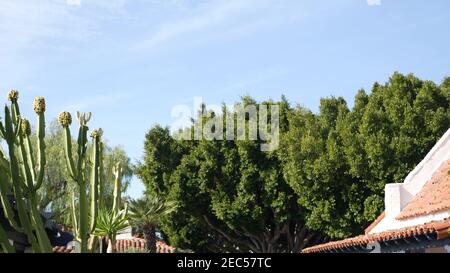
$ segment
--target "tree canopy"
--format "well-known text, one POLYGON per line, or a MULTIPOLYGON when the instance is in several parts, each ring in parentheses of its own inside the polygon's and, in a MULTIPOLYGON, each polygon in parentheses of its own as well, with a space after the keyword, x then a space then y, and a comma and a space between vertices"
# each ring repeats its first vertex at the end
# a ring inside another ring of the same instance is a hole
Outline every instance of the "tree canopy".
MULTIPOLYGON (((300 106, 292 107, 284 97, 278 102, 268 101, 259 103, 245 96, 239 104, 278 105, 280 110, 279 119, 280 143, 279 148, 273 151, 260 151, 261 140, 181 140, 170 133, 169 129, 157 125, 146 134, 144 160, 136 170, 150 194, 158 194, 178 203, 177 211, 161 220, 161 228, 173 245, 198 251, 297 252, 308 245, 331 239, 338 239, 358 234, 383 211, 384 184, 402 181, 450 126, 450 79, 446 78, 441 84, 421 80, 413 75, 394 73, 385 84, 374 83, 370 94, 361 89, 356 95, 351 109, 342 97, 321 98, 318 113, 300 106)), ((200 123, 204 124, 211 120, 224 118, 229 111, 225 107, 220 114, 203 109, 187 132, 200 123)))

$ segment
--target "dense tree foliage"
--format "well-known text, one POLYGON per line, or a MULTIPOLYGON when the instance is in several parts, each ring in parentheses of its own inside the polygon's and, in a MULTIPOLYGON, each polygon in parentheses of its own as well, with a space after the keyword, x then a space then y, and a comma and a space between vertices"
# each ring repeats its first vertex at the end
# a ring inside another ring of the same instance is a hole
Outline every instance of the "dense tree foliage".
MULTIPOLYGON (((146 134, 144 161, 137 167, 138 174, 151 194, 157 193, 170 200, 176 200, 179 205, 177 211, 164 219, 161 226, 171 243, 181 247, 201 251, 295 252, 308 245, 328 239, 336 239, 358 234, 383 210, 384 187, 386 183, 401 182, 450 126, 450 79, 446 78, 441 85, 419 79, 414 76, 394 73, 385 85, 375 83, 369 95, 363 89, 357 93, 352 109, 343 98, 322 98, 317 114, 300 106, 291 107, 284 98, 278 102, 268 101, 260 104, 275 104, 280 106, 280 147, 274 151, 264 152, 259 148, 262 141, 197 140, 179 140, 170 134, 169 129, 156 126, 146 134)), ((224 108, 221 114, 204 110, 194 122, 193 127, 215 119, 223 119, 228 110, 224 108)), ((259 104, 246 96, 239 104, 244 105, 259 104)), ((189 127, 184 133, 191 132, 189 127)))

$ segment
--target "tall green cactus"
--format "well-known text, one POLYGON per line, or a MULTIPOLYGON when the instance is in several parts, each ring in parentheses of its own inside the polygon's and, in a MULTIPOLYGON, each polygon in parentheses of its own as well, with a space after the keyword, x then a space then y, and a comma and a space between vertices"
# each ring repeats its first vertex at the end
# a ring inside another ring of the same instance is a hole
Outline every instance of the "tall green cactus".
POLYGON ((2 250, 7 253, 14 253, 15 251, 14 247, 11 245, 9 241, 6 233, 2 226, 0 224, 0 250, 2 250))
POLYGON ((100 200, 99 184, 100 168, 100 141, 102 134, 102 129, 97 129, 99 130, 94 130, 91 134, 93 141, 92 145, 93 145, 92 149, 91 164, 92 164, 91 171, 91 179, 90 183, 91 197, 91 212, 90 217, 91 215, 90 234, 95 228, 96 220, 97 220, 99 200, 100 200))
POLYGON ((120 211, 121 197, 122 190, 121 185, 122 181, 122 167, 119 161, 114 167, 113 171, 114 177, 113 203, 113 210, 116 214, 120 211))
MULTIPOLYGON (((98 212, 98 208, 102 194, 100 185, 101 157, 101 143, 102 129, 94 130, 91 135, 92 139, 92 152, 90 162, 87 158, 87 133, 89 129, 87 125, 91 117, 91 113, 77 113, 77 117, 79 126, 79 130, 77 144, 77 164, 75 164, 75 159, 72 152, 72 140, 70 128, 72 121, 70 113, 66 112, 62 112, 59 116, 59 121, 64 129, 64 136, 66 160, 71 178, 77 184, 79 191, 78 203, 79 211, 77 216, 75 203, 73 195, 72 206, 72 216, 74 224, 74 228, 77 227, 76 233, 81 244, 81 252, 88 252, 88 240, 89 236, 95 228, 98 212), (87 194, 88 184, 85 178, 86 168, 90 163, 91 169, 89 189, 90 195, 90 206, 88 206, 88 198, 87 194)), ((90 244, 92 249, 94 244, 90 244)))
MULTIPOLYGON (((9 158, 0 150, 0 168, 2 169, 0 173, 0 200, 4 213, 10 224, 17 232, 21 232, 25 234, 34 252, 52 252, 52 247, 44 227, 38 207, 37 199, 37 191, 41 187, 44 176, 45 168, 45 119, 44 115, 45 111, 45 99, 41 97, 37 97, 34 102, 34 110, 37 115, 37 148, 38 166, 34 161, 34 155, 29 137, 31 133, 31 128, 28 120, 21 118, 18 102, 19 92, 12 90, 8 93, 8 97, 11 103, 10 107, 5 106, 5 119, 4 124, 0 121, 0 135, 7 143, 9 158), (19 223, 15 221, 14 212, 8 199, 7 193, 12 193, 15 198, 19 221, 19 223)), ((4 251, 13 251, 13 248, 9 247, 6 242, 2 241, 4 251)), ((1 238, 5 234, 0 234, 1 238)))
MULTIPOLYGON (((46 160, 45 153, 45 118, 44 114, 46 109, 45 98, 37 97, 34 102, 33 107, 37 116, 36 137, 37 145, 33 146, 30 139, 31 133, 30 123, 26 118, 21 118, 19 106, 17 102, 19 95, 17 91, 12 90, 7 94, 11 103, 9 107, 5 106, 5 114, 4 123, 0 121, 0 137, 6 141, 8 153, 4 152, 0 145, 0 202, 3 212, 11 227, 27 236, 29 242, 34 252, 52 252, 52 247, 44 227, 38 207, 38 199, 37 192, 41 187, 44 180, 46 160), (16 202, 15 207, 17 211, 18 221, 9 198, 9 194, 13 194, 16 202)), ((91 113, 77 113, 77 117, 79 126, 77 142, 76 155, 72 154, 72 139, 70 129, 72 118, 69 112, 62 112, 58 118, 64 129, 64 139, 65 155, 70 177, 75 182, 72 187, 76 191, 72 191, 70 208, 74 230, 74 235, 81 243, 81 252, 88 252, 88 239, 96 228, 99 210, 105 208, 104 195, 105 181, 102 180, 104 176, 102 131, 101 129, 92 131, 91 157, 87 156, 88 144, 88 123, 91 117, 91 113), (87 176, 87 170, 90 170, 89 180, 87 176)), ((120 208, 121 194, 121 185, 122 169, 118 163, 114 168, 114 193, 113 210, 117 212, 120 208)), ((0 225, 0 247, 3 252, 14 252, 14 248, 10 243, 4 228, 0 225)), ((90 249, 95 249, 96 241, 91 239, 90 249)))
POLYGON ((105 206, 104 201, 105 186, 104 175, 105 174, 104 167, 104 156, 103 158, 104 152, 104 143, 100 140, 99 147, 99 171, 98 190, 99 194, 98 203, 98 211, 102 210, 105 206))

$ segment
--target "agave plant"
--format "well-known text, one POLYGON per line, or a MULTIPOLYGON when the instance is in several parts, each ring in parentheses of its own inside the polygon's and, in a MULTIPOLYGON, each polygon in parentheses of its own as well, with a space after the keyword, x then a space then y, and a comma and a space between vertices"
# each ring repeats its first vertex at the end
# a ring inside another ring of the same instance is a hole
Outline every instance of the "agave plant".
POLYGON ((108 244, 107 253, 115 253, 116 238, 117 234, 125 230, 129 225, 127 219, 127 209, 116 212, 115 210, 110 211, 106 210, 102 210, 98 215, 96 226, 93 232, 93 236, 106 236, 108 239, 108 244))
POLYGON ((142 227, 144 239, 146 239, 147 243, 147 249, 152 253, 156 253, 156 226, 161 218, 173 212, 177 207, 176 203, 172 201, 167 201, 157 196, 149 196, 142 199, 134 200, 130 201, 130 210, 129 217, 132 223, 137 226, 142 227))

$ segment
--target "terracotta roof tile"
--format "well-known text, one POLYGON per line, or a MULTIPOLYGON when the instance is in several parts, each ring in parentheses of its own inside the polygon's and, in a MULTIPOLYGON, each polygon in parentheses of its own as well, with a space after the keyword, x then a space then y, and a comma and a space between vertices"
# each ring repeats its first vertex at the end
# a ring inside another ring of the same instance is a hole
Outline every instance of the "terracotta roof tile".
POLYGON ((450 237, 449 229, 450 227, 450 218, 440 221, 430 222, 425 224, 394 230, 393 230, 375 234, 363 235, 339 241, 331 242, 324 244, 304 249, 301 253, 312 253, 325 252, 354 246, 363 246, 369 243, 390 241, 396 239, 407 238, 420 235, 427 235, 436 234, 438 240, 450 237))
POLYGON ((414 217, 426 215, 450 209, 450 177, 449 173, 450 169, 450 158, 441 165, 439 169, 435 172, 430 180, 426 183, 422 189, 395 219, 402 220, 414 217))
MULTIPOLYGON (((131 248, 140 249, 144 250, 145 248, 146 250, 146 242, 148 242, 144 239, 136 238, 132 238, 134 239, 121 239, 117 240, 116 245, 116 251, 119 252, 123 252, 131 248)), ((157 241, 156 244, 156 252, 159 253, 172 253, 174 252, 176 248, 168 245, 165 242, 161 241, 157 241)))
POLYGON ((157 253, 173 253, 175 251, 175 247, 170 246, 165 243, 166 242, 161 241, 157 241, 157 245, 156 243, 157 249, 157 253))
POLYGON ((73 249, 72 247, 60 246, 56 246, 54 247, 53 248, 53 253, 71 253, 73 249))
POLYGON ((385 211, 383 211, 372 224, 368 225, 370 226, 365 229, 365 234, 369 234, 369 232, 385 218, 385 211))

